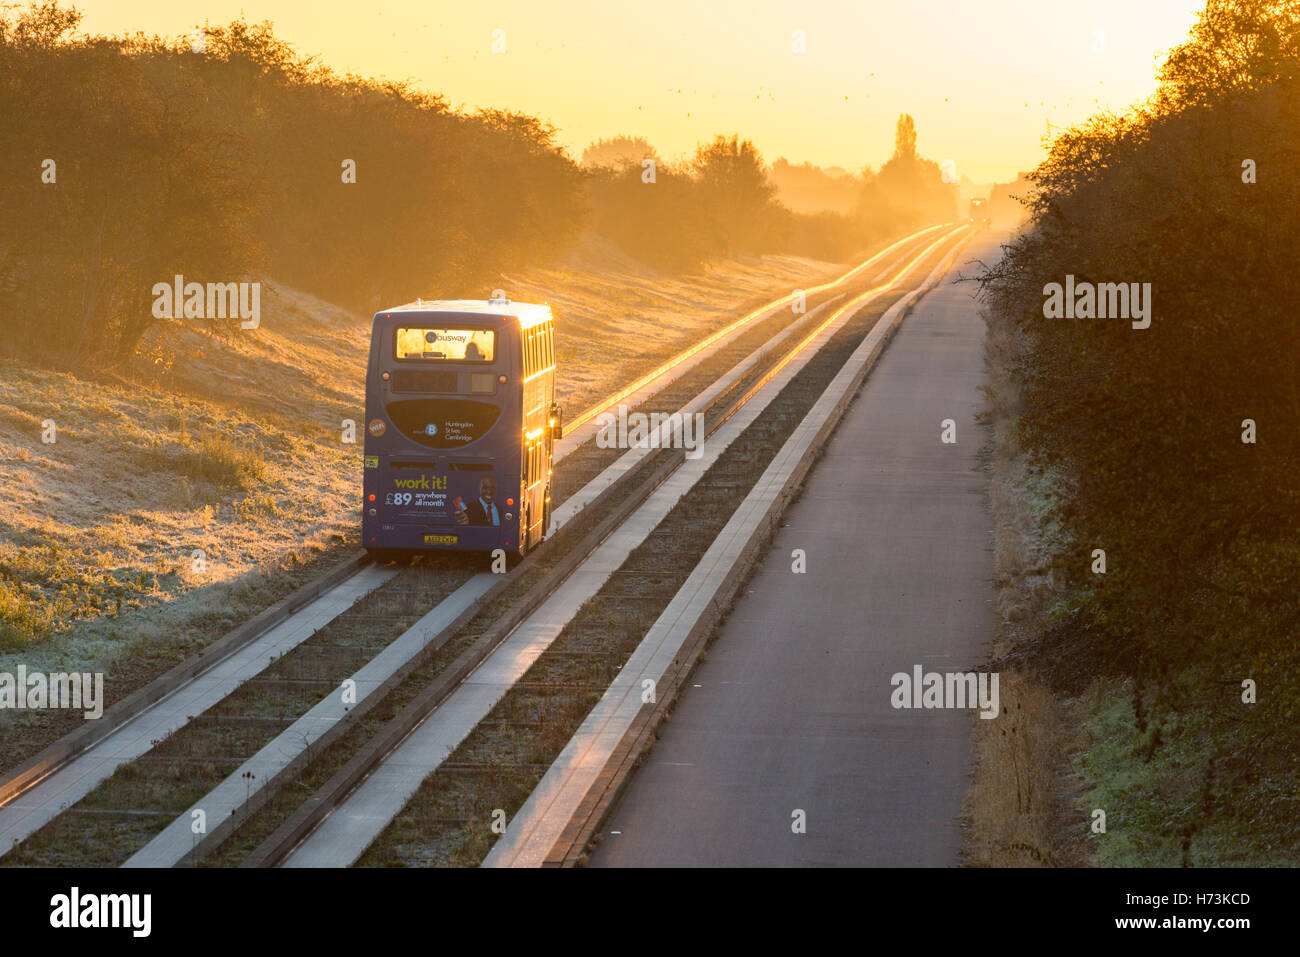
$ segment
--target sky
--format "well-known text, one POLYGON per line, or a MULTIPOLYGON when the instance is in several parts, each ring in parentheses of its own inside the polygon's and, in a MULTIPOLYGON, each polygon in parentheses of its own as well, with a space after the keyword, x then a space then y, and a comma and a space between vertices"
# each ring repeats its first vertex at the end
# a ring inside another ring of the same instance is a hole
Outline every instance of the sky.
POLYGON ((622 133, 644 136, 667 159, 685 156, 720 132, 754 141, 764 158, 848 168, 879 167, 892 152, 895 121, 902 111, 915 116, 921 154, 937 161, 953 160, 959 173, 977 182, 1006 182, 1044 157, 1044 136, 1102 109, 1120 110, 1151 95, 1163 54, 1185 38, 1204 0, 781 0, 601 0, 534 0, 501 2, 449 0, 70 0, 85 13, 81 31, 185 36, 202 23, 224 24, 239 17, 273 22, 278 36, 337 71, 400 80, 442 95, 455 107, 508 109, 536 115, 558 128, 557 140, 576 158, 589 141, 622 133))

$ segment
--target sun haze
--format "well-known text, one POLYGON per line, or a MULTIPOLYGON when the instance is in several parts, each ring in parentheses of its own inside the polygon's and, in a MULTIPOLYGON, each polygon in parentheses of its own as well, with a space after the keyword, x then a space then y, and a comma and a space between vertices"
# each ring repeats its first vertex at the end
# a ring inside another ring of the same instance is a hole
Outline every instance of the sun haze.
POLYGON ((938 0, 923 4, 829 2, 817 3, 666 0, 644 5, 572 0, 563 3, 429 4, 420 0, 387 0, 381 3, 285 0, 82 0, 84 32, 183 35, 207 23, 271 20, 279 36, 338 71, 405 80, 446 96, 453 106, 506 108, 539 116, 559 128, 559 140, 575 157, 593 139, 623 132, 643 136, 668 158, 685 155, 717 133, 732 130, 754 141, 764 156, 852 169, 883 163, 892 148, 895 118, 902 111, 914 115, 924 156, 953 159, 959 171, 977 181, 1006 180, 1038 163, 1045 133, 1106 108, 1119 110, 1149 95, 1162 54, 1185 37, 1199 5, 1192 0, 1071 0, 1067 2, 938 0))

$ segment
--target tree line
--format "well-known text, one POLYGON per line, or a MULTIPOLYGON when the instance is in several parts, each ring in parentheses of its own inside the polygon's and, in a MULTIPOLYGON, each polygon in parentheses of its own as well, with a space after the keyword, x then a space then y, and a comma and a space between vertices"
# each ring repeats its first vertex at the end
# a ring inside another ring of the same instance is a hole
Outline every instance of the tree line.
POLYGON ((1244 846, 1299 839, 1300 802, 1293 785, 1300 767, 1300 587, 1300 321, 1295 239, 1300 233, 1300 5, 1290 0, 1210 0, 1190 35, 1163 63, 1155 96, 1122 114, 1101 114, 1060 136, 1033 175, 1029 227, 981 279, 994 318, 1015 323, 1020 440, 1051 497, 1042 525, 1059 558, 1054 569, 1069 596, 1040 631, 1057 653, 1087 655, 1091 671, 1131 682, 1137 760, 1150 761, 1193 719, 1202 728, 1181 788, 1151 798, 1149 825, 1179 830, 1187 847, 1209 819, 1228 820, 1244 846), (1047 318, 1047 286, 1073 283, 1151 283, 1152 314, 1145 330, 1122 318, 1047 318))
MULTIPOLYGON (((779 204, 758 151, 737 136, 716 138, 685 164, 659 164, 651 186, 642 180, 644 153, 625 163, 575 163, 557 146, 555 129, 537 118, 504 110, 457 111, 440 96, 397 83, 339 74, 294 50, 265 23, 231 22, 190 38, 88 36, 75 32, 82 14, 51 0, 0 13, 0 257, 0 317, 4 351, 42 357, 70 368, 129 362, 155 318, 151 289, 176 277, 203 283, 267 277, 363 312, 419 294, 481 298, 511 271, 551 264, 573 248, 583 230, 593 230, 649 264, 687 270, 719 257, 785 251, 840 261, 886 234, 924 219, 950 218, 936 168, 912 154, 896 158, 865 184, 858 214, 797 215, 779 204), (931 206, 916 201, 917 183, 927 184, 931 206)), ((229 318, 202 319, 218 335, 238 327, 229 318)))
POLYGON ((589 172, 588 192, 594 227, 628 253, 667 268, 693 268, 713 258, 743 254, 788 253, 832 261, 849 261, 868 245, 917 225, 954 219, 956 215, 956 186, 944 182, 939 165, 917 153, 914 120, 906 113, 897 120, 895 154, 875 173, 868 166, 857 173, 833 177, 810 165, 792 166, 782 159, 769 169, 751 142, 720 135, 682 162, 669 163, 642 137, 623 135, 591 144, 584 152, 580 165, 589 172), (817 202, 833 207, 810 212, 792 210, 778 195, 778 181, 817 202))

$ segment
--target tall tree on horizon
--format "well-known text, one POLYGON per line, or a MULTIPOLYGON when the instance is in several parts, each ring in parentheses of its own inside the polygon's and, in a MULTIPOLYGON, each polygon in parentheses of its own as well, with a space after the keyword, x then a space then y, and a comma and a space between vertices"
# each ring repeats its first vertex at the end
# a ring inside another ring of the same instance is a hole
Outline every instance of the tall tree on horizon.
POLYGON ((895 159, 912 160, 917 159, 917 135, 913 117, 909 114, 905 113, 899 115, 896 127, 895 150, 893 155, 895 159))

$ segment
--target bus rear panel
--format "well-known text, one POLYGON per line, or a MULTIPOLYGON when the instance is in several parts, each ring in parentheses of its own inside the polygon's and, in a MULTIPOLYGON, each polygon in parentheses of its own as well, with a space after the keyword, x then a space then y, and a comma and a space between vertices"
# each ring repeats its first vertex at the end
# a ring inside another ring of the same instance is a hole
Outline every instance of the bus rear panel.
POLYGON ((549 513, 554 405, 553 328, 547 307, 496 302, 423 302, 375 314, 368 367, 364 451, 362 542, 371 552, 468 551, 522 553, 542 539, 549 513))

